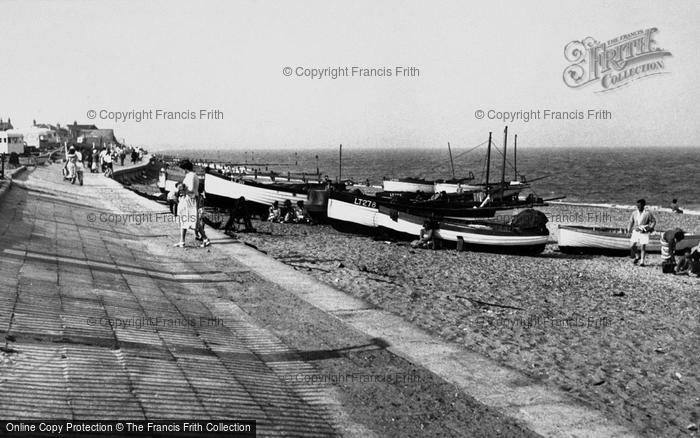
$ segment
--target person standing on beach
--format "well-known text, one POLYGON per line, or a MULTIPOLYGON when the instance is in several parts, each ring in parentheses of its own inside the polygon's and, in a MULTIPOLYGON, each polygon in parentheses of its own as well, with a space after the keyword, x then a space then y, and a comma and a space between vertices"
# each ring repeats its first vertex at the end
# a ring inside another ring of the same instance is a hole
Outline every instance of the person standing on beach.
POLYGON ((637 209, 631 214, 630 221, 627 232, 631 233, 631 254, 634 258, 633 263, 636 264, 640 262, 639 251, 641 252, 641 261, 640 266, 645 266, 646 252, 646 246, 649 242, 649 235, 655 229, 656 221, 651 212, 645 209, 646 203, 644 199, 637 200, 637 209))

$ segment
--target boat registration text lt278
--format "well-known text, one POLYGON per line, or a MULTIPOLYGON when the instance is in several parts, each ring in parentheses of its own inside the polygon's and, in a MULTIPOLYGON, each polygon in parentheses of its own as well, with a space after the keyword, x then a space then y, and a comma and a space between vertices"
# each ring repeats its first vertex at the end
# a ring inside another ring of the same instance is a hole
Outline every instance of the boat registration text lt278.
POLYGON ((371 200, 363 199, 355 197, 354 200, 354 204, 370 208, 377 208, 376 202, 371 200))

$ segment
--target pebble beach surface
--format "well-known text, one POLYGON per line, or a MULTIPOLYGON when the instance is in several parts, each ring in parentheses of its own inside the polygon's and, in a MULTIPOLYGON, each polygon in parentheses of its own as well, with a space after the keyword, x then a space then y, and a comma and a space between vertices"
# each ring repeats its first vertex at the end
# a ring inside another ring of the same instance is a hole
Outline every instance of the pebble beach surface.
MULTIPOLYGON (((633 266, 627 257, 565 255, 558 251, 555 243, 549 244, 543 254, 534 257, 483 253, 412 249, 408 243, 378 240, 370 237, 341 233, 326 225, 296 225, 253 221, 258 233, 240 233, 235 237, 280 260, 377 307, 392 312, 437 335, 564 390, 573 397, 628 422, 645 436, 695 436, 700 400, 700 378, 697 357, 700 340, 700 278, 661 274, 659 254, 649 255, 646 267, 633 266)), ((540 209, 550 218, 549 226, 555 241, 557 224, 625 227, 631 211, 627 210, 560 204, 540 209)), ((657 211, 658 231, 678 226, 689 232, 700 233, 700 217, 657 211)))
MULTIPOLYGON (((339 232, 328 225, 281 224, 254 220, 255 233, 237 233, 234 237, 291 266, 382 309, 394 313, 432 333, 516 369, 547 384, 561 388, 573 397, 629 424, 644 436, 697 436, 700 411, 700 371, 697 360, 700 337, 700 278, 661 274, 659 254, 648 255, 647 267, 634 266, 628 257, 562 254, 556 246, 558 225, 581 225, 611 227, 626 227, 632 210, 560 203, 538 209, 548 216, 551 242, 540 256, 525 256, 444 250, 412 249, 408 243, 339 232)), ((657 231, 680 227, 688 233, 700 234, 700 216, 656 210, 657 231)), ((227 220, 225 212, 207 211, 213 222, 227 220)), ((146 193, 153 193, 153 185, 131 187, 146 193)))

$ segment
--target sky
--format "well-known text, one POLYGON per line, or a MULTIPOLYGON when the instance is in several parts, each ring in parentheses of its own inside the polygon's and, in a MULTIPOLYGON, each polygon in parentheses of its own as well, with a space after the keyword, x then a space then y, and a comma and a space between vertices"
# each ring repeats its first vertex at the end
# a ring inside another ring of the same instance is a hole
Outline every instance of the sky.
POLYGON ((93 123, 102 128, 113 128, 120 139, 152 149, 297 149, 334 147, 381 148, 445 147, 448 140, 455 147, 475 145, 487 139, 489 130, 500 140, 505 125, 519 136, 519 145, 554 147, 696 146, 699 138, 700 62, 696 41, 700 41, 700 4, 697 0, 659 1, 500 1, 478 2, 448 1, 200 1, 78 1, 0 0, 0 41, 3 57, 0 67, 0 118, 10 118, 17 129, 28 128, 34 121, 48 123, 93 123), (562 73, 571 63, 563 56, 566 44, 589 37, 602 42, 649 27, 659 29, 653 36, 657 46, 672 54, 663 58, 663 73, 644 78, 604 93, 599 83, 577 88, 566 87, 562 73), (303 70, 329 67, 385 68, 393 76, 310 79, 303 70), (583 119, 497 120, 494 113, 524 111, 584 113, 583 119), (396 66, 415 67, 419 75, 397 76, 396 66), (588 110, 607 110, 609 119, 588 119, 588 110), (190 119, 166 120, 166 112, 188 114, 190 119), (137 111, 151 112, 151 120, 134 121, 137 111), (132 113, 131 121, 114 120, 115 112, 132 113), (212 110, 209 120, 201 110, 212 110))

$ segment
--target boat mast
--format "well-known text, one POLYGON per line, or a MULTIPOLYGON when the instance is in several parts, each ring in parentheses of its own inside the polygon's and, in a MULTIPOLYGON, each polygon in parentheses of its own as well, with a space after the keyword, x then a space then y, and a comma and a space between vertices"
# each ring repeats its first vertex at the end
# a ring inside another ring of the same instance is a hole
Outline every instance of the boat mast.
POLYGON ((514 137, 514 181, 518 181, 517 168, 517 133, 514 137))
POLYGON ((503 158, 502 171, 501 186, 501 190, 500 195, 502 201, 503 197, 505 190, 505 180, 506 160, 507 138, 508 127, 506 125, 504 132, 503 158))
POLYGON ((505 180, 506 160, 507 136, 508 130, 508 128, 506 125, 504 132, 503 156, 502 173, 501 184, 505 184, 505 180))
POLYGON ((451 149, 449 141, 448 144, 448 150, 450 158, 451 168, 452 174, 452 178, 454 181, 455 177, 454 167, 453 158, 451 153, 451 149))
POLYGON ((487 149, 487 156, 486 175, 485 188, 488 196, 489 183, 490 167, 491 144, 492 133, 493 132, 489 132, 489 137, 487 149))
POLYGON ((339 151, 339 172, 338 183, 339 181, 339 184, 342 179, 342 144, 340 144, 339 151))

